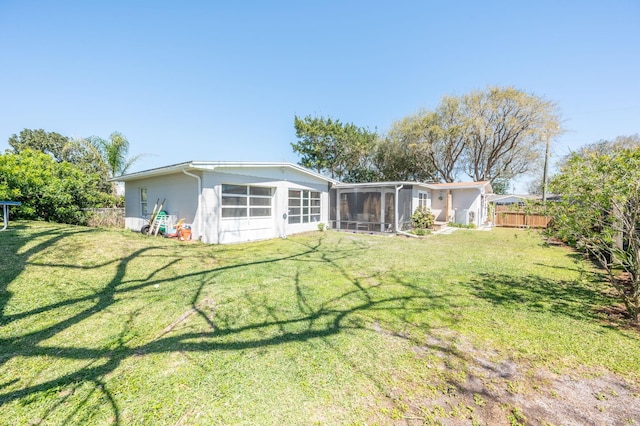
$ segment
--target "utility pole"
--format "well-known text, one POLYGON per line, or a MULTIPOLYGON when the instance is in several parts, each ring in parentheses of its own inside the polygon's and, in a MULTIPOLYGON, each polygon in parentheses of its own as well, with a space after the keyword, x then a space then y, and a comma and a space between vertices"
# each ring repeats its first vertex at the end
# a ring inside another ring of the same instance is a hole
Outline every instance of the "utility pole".
POLYGON ((547 178, 548 170, 549 155, 550 147, 550 140, 549 133, 547 130, 546 135, 546 142, 545 157, 543 174, 542 189, 542 203, 546 203, 547 178))

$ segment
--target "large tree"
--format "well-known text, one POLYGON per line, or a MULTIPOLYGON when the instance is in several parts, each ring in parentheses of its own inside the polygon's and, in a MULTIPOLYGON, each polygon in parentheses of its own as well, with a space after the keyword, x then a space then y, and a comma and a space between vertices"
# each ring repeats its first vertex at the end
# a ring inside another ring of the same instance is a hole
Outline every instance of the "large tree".
POLYGON ((625 305, 630 317, 637 322, 640 316, 640 148, 633 149, 614 149, 606 153, 594 152, 575 153, 567 159, 561 172, 551 181, 550 189, 562 197, 560 203, 551 203, 548 207, 553 219, 550 231, 567 242, 588 253, 606 273, 608 280, 617 291, 620 299, 625 305))
POLYGON ((368 166, 369 156, 375 145, 377 137, 376 133, 350 123, 346 123, 330 118, 307 116, 303 118, 294 116, 294 125, 298 142, 291 144, 293 150, 301 156, 300 164, 304 166, 315 170, 319 173, 325 173, 338 180, 350 175, 358 175, 353 171, 366 169, 368 166))
POLYGON ((57 162, 68 161, 70 139, 55 132, 47 132, 42 129, 23 129, 18 135, 14 134, 8 140, 9 145, 13 148, 12 152, 19 153, 27 149, 31 149, 51 155, 57 162))
POLYGON ((110 193, 114 190, 114 186, 108 179, 124 174, 143 155, 129 156, 129 142, 125 136, 118 132, 113 132, 107 140, 97 136, 85 138, 72 139, 54 132, 47 132, 41 129, 33 130, 24 128, 19 135, 12 135, 9 139, 9 145, 14 149, 7 151, 18 154, 27 149, 32 149, 50 155, 56 162, 68 162, 88 174, 96 174, 101 177, 97 187, 102 191, 110 193))
POLYGON ((459 96, 445 96, 434 111, 422 111, 394 122, 382 150, 396 155, 384 157, 376 163, 379 169, 392 168, 398 175, 419 176, 421 180, 432 180, 452 182, 458 179, 463 172, 476 181, 507 182, 515 177, 538 169, 542 170, 546 143, 561 132, 559 115, 554 103, 512 88, 490 88, 485 91, 478 91, 459 96))
POLYGON ((107 140, 94 136, 87 139, 90 145, 96 150, 107 169, 110 177, 116 177, 125 174, 132 165, 143 156, 143 153, 129 158, 129 152, 130 144, 127 138, 119 132, 112 132, 107 140))
MULTIPOLYGON (((409 161, 405 163, 407 169, 405 174, 423 181, 435 181, 454 182, 461 166, 460 161, 465 151, 466 145, 465 119, 460 110, 460 100, 452 97, 445 97, 435 112, 424 110, 395 122, 392 126, 388 136, 391 144, 397 146, 396 152, 406 157, 409 161)), ((395 157, 385 159, 392 163, 399 163, 395 157)), ((386 166, 383 161, 382 167, 386 166)))
POLYGON ((555 103, 513 88, 506 88, 490 88, 485 91, 470 92, 460 98, 461 107, 460 112, 464 121, 466 144, 462 165, 466 173, 476 181, 493 181, 497 179, 511 179, 519 175, 530 173, 544 161, 544 150, 547 141, 561 133, 560 117, 555 103))
POLYGON ((411 116, 395 123, 385 138, 380 140, 374 153, 373 164, 380 180, 393 181, 413 180, 418 181, 439 181, 438 173, 424 148, 425 142, 420 134, 421 117, 411 116))

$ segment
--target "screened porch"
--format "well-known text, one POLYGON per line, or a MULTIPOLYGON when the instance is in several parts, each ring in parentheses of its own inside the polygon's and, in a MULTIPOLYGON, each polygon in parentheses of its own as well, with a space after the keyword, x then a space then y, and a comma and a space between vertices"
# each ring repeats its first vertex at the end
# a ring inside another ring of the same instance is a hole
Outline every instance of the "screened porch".
POLYGON ((335 187, 330 191, 330 224, 333 229, 380 233, 406 229, 410 226, 412 187, 404 185, 385 185, 369 186, 344 184, 343 186, 335 187))

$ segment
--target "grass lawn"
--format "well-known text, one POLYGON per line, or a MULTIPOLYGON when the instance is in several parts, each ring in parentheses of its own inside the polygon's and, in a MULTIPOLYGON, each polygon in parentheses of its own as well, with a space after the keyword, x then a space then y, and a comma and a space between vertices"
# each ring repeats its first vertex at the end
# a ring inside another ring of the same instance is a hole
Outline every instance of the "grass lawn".
POLYGON ((611 319, 604 313, 616 302, 607 296, 589 264, 565 247, 548 246, 536 232, 501 229, 485 232, 465 230, 420 239, 328 232, 291 236, 287 239, 224 246, 189 244, 129 232, 14 221, 0 238, 0 424, 252 424, 552 424, 555 417, 530 405, 536 398, 568 405, 561 384, 571 381, 596 386, 586 392, 589 407, 596 407, 595 415, 614 415, 618 406, 628 407, 621 420, 632 421, 640 402, 640 333, 611 319))

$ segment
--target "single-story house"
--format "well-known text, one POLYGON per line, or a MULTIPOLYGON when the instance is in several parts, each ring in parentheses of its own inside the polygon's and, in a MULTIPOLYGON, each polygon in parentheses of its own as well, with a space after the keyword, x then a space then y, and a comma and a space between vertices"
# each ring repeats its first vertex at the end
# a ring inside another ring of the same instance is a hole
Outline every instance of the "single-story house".
POLYGON ((436 222, 480 226, 487 221, 487 196, 492 193, 490 182, 449 183, 383 182, 375 183, 358 183, 354 184, 340 183, 333 185, 330 192, 330 210, 329 217, 331 227, 337 229, 351 229, 375 232, 392 232, 411 229, 411 215, 420 206, 429 208, 435 216, 436 222))
POLYGON ((297 233, 318 229, 318 223, 328 223, 329 188, 336 182, 329 178, 294 164, 288 163, 253 162, 200 162, 192 161, 125 175, 116 179, 125 183, 125 228, 139 231, 147 222, 146 217, 152 213, 155 204, 162 203, 162 209, 177 219, 184 219, 191 227, 192 238, 201 240, 206 243, 228 243, 275 238, 297 233))
POLYGON ((156 204, 162 204, 162 210, 168 212, 174 220, 182 219, 191 226, 191 237, 207 243, 230 243, 274 238, 302 232, 317 230, 320 222, 336 229, 376 232, 394 232, 410 229, 411 216, 418 206, 429 207, 434 214, 437 222, 481 225, 487 221, 487 195, 492 192, 489 182, 453 183, 384 182, 348 184, 339 182, 292 163, 254 162, 228 162, 192 161, 129 174, 115 178, 125 184, 125 228, 139 230, 145 225, 156 204))
POLYGON ((511 205, 516 204, 521 205, 526 203, 540 198, 539 196, 526 194, 492 194, 488 199, 489 202, 498 205, 511 205))
MULTIPOLYGON (((488 199, 489 203, 496 205, 523 205, 529 202, 534 202, 543 200, 541 194, 492 194, 488 199)), ((549 201, 557 201, 561 198, 556 194, 547 194, 546 198, 548 202, 549 201)))

